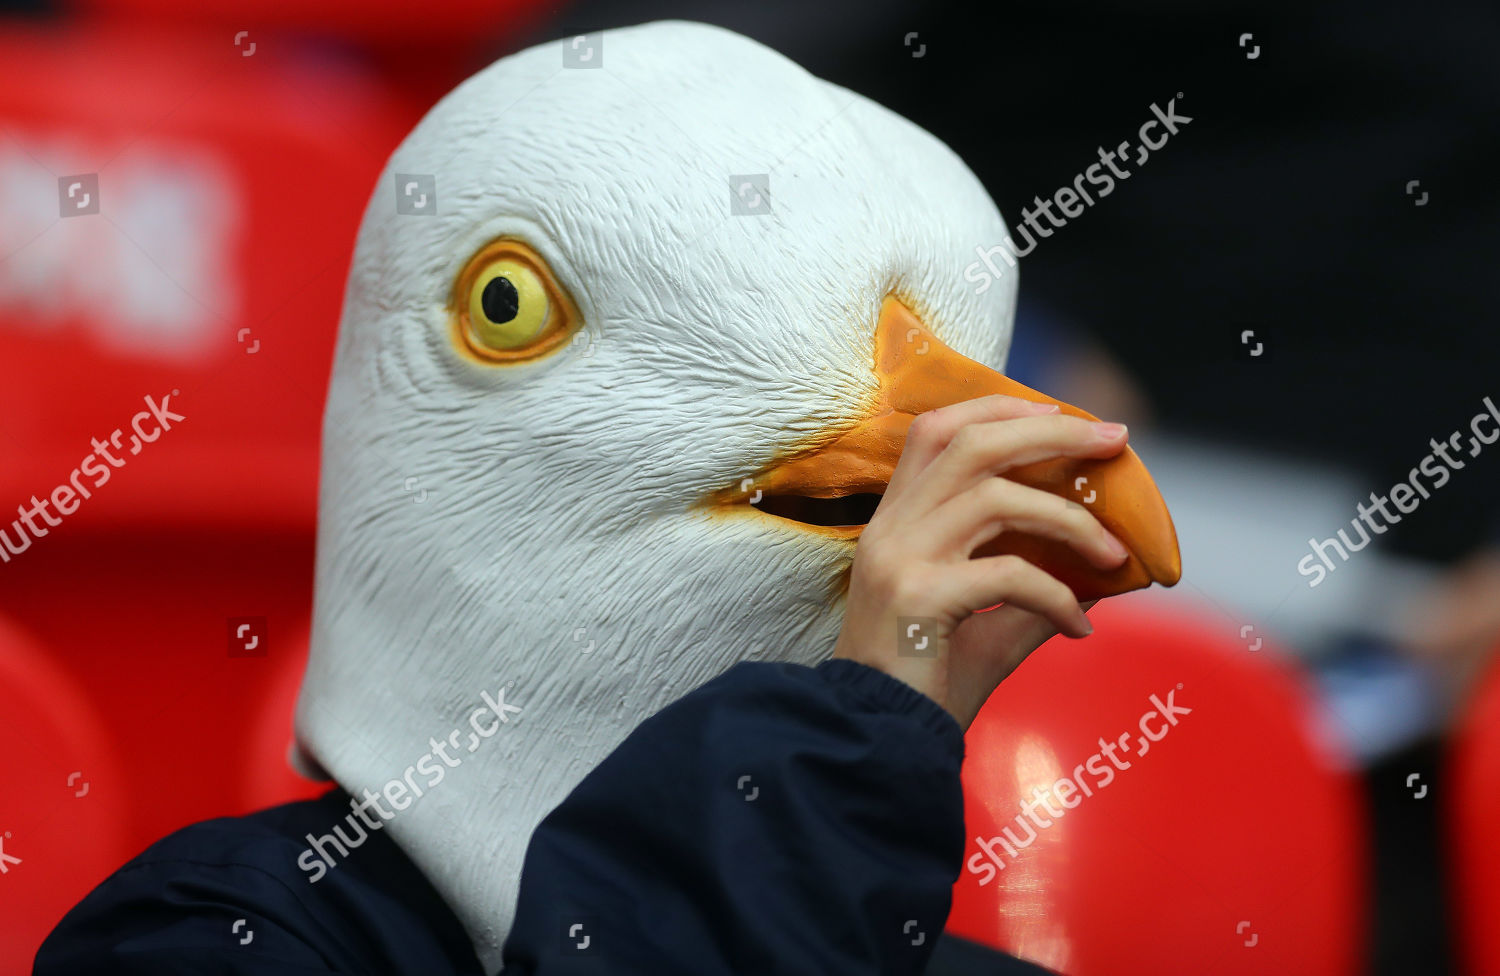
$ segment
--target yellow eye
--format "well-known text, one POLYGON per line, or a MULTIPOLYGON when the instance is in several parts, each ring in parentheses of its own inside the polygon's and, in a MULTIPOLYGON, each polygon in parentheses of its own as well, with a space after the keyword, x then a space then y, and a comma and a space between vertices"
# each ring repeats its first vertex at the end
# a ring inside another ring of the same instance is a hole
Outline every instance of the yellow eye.
POLYGON ((459 348, 487 363, 521 361, 536 358, 561 346, 570 336, 578 319, 573 305, 554 278, 544 260, 532 249, 518 240, 502 239, 487 245, 472 257, 456 281, 452 305, 459 348))

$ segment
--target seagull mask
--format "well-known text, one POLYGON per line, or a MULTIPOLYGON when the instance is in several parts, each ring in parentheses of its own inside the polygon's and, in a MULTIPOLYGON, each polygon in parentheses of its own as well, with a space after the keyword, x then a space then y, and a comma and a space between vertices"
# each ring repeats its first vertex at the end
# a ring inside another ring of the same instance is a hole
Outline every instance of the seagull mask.
MULTIPOLYGON (((363 218, 347 289, 325 419, 313 642, 296 718, 300 751, 353 794, 380 793, 393 816, 383 825, 461 917, 487 969, 498 971, 528 839, 541 818, 643 719, 742 659, 818 663, 832 653, 858 535, 894 467, 914 414, 992 392, 1050 400, 1002 376, 1017 288, 1014 271, 980 292, 962 274, 978 246, 1004 241, 1007 227, 978 180, 944 144, 906 120, 739 35, 699 24, 661 23, 605 33, 592 67, 566 67, 564 43, 545 44, 495 62, 442 99, 394 153, 363 218)), ((1133 554, 1121 569, 1100 574, 1066 549, 1026 536, 1003 536, 1004 548, 1036 560, 1087 598, 1177 579, 1177 544, 1165 506, 1140 461, 1128 451, 1114 460, 1035 464, 1010 476, 1090 504, 1133 554)))

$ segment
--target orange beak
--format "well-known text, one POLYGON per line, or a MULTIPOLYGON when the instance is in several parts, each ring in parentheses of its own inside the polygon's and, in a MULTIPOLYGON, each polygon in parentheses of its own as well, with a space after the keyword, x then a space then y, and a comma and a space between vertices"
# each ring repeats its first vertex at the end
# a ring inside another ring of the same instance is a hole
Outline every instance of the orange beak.
MULTIPOLYGON (((996 393, 1058 405, 1063 413, 1096 421, 1093 415, 1028 388, 946 346, 901 302, 891 296, 884 301, 876 328, 874 369, 879 390, 873 409, 852 428, 830 441, 794 454, 752 480, 753 488, 769 496, 800 496, 819 499, 883 493, 901 455, 908 429, 917 414, 953 403, 996 393)), ((1128 447, 1117 456, 1103 460, 1057 459, 1010 470, 1005 477, 1085 505, 1129 550, 1129 560, 1114 570, 1100 571, 1066 545, 1033 536, 1006 532, 975 552, 976 557, 1013 552, 1065 582, 1081 601, 1147 587, 1153 582, 1174 585, 1180 577, 1181 560, 1174 526, 1161 494, 1138 456, 1128 447)), ((742 503, 750 498, 750 490, 731 490, 715 500, 742 503)), ((836 534, 856 538, 861 526, 834 530, 836 534)))

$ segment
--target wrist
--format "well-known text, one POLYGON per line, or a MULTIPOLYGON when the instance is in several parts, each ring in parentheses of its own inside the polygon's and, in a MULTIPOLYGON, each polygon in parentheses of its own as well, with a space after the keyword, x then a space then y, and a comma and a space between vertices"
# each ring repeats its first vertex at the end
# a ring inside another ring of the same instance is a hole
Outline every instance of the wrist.
POLYGON ((919 688, 876 666, 843 656, 823 662, 816 669, 845 693, 847 700, 866 710, 909 716, 943 738, 951 738, 961 752, 964 726, 948 708, 919 688))
POLYGON ((946 647, 934 648, 934 656, 905 655, 889 650, 885 651, 871 650, 869 642, 858 642, 841 635, 832 654, 832 660, 846 660, 878 672, 910 689, 939 707, 964 729, 968 724, 954 709, 947 693, 947 674, 946 647))

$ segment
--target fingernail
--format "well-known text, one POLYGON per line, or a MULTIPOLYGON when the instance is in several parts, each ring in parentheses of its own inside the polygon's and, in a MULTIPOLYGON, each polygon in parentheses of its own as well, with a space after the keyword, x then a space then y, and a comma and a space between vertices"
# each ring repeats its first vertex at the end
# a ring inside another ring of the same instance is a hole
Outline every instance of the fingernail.
POLYGON ((1099 422, 1095 426, 1096 433, 1099 438, 1106 441, 1115 441, 1126 435, 1128 429, 1124 424, 1099 422))
POLYGON ((1118 558, 1125 558, 1129 556, 1129 552, 1120 540, 1110 532, 1106 531, 1105 536, 1106 545, 1110 550, 1112 554, 1118 558))
POLYGON ((1082 635, 1080 635, 1085 637, 1090 635, 1095 631, 1091 623, 1086 616, 1083 616, 1082 635))
POLYGON ((1031 402, 1031 408, 1033 413, 1038 415, 1058 412, 1060 407, 1056 404, 1037 402, 1031 402))

